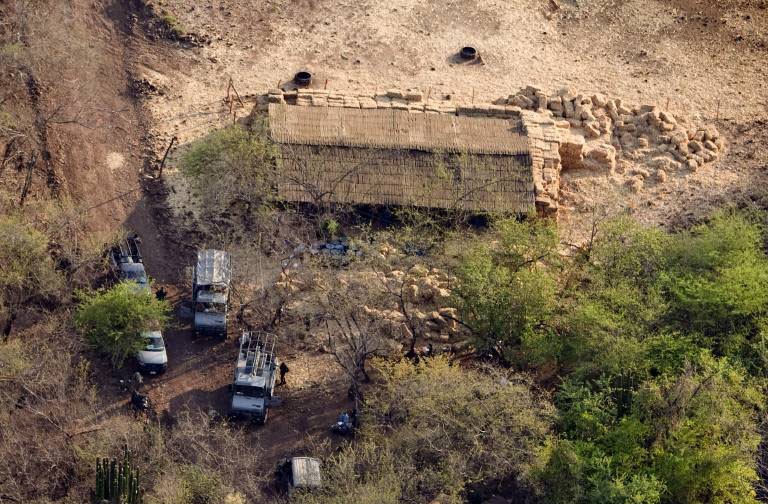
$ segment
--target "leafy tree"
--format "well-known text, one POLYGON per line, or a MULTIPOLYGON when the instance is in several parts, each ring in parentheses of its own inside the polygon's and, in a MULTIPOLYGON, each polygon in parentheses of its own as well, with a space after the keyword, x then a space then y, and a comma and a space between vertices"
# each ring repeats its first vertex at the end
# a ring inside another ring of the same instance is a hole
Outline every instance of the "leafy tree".
POLYGON ((759 225, 743 215, 730 212, 717 212, 708 223, 696 227, 680 235, 671 250, 670 269, 665 279, 667 288, 673 305, 670 316, 683 330, 699 332, 706 338, 707 344, 717 355, 739 355, 751 360, 750 364, 765 372, 765 361, 754 357, 751 345, 756 339, 762 341, 762 322, 768 314, 768 260, 763 251, 763 231, 759 225))
POLYGON ((737 503, 755 502, 757 418, 764 408, 760 380, 766 375, 768 323, 768 259, 763 249, 764 234, 757 218, 723 210, 701 225, 675 234, 641 226, 627 217, 600 222, 587 246, 560 264, 545 254, 533 252, 541 241, 527 239, 526 223, 514 223, 501 239, 497 228, 489 244, 480 245, 464 257, 458 270, 461 286, 455 291, 464 317, 477 332, 479 341, 496 342, 506 355, 519 356, 529 364, 554 363, 564 379, 555 392, 558 436, 543 449, 533 474, 544 502, 737 503), (528 294, 543 278, 550 282, 552 295, 542 311, 533 311, 522 301, 536 299, 528 294), (532 273, 533 282, 521 283, 520 272, 532 273))
POLYGON ((204 210, 218 217, 220 213, 234 206, 242 207, 247 216, 258 210, 272 195, 276 181, 275 174, 276 150, 268 140, 263 125, 258 124, 251 128, 235 125, 214 132, 193 145, 182 157, 181 162, 183 173, 191 178, 202 200, 204 210))
POLYGON ((377 361, 377 370, 381 382, 369 389, 363 411, 364 419, 359 438, 325 463, 327 484, 321 492, 301 496, 295 501, 305 503, 336 503, 356 501, 365 502, 430 502, 436 498, 445 503, 465 502, 468 491, 480 482, 493 488, 503 483, 525 486, 525 477, 549 433, 553 412, 551 404, 536 394, 529 378, 492 369, 475 370, 452 366, 446 358, 434 357, 413 365, 410 361, 392 362, 377 361))
POLYGON ((763 409, 765 401, 762 393, 740 368, 723 359, 717 360, 703 353, 697 364, 689 364, 678 376, 655 380, 644 385, 639 391, 636 415, 653 428, 652 446, 653 470, 666 484, 668 494, 664 501, 672 503, 755 503, 754 484, 758 478, 755 469, 755 456, 760 440, 757 424, 757 413, 763 409))
POLYGON ((80 305, 75 316, 75 322, 85 334, 90 344, 102 352, 110 356, 113 366, 121 367, 125 359, 133 355, 145 345, 140 333, 151 328, 161 328, 168 318, 169 306, 166 300, 159 300, 148 291, 137 291, 135 284, 128 282, 123 282, 107 290, 80 293, 80 305))
POLYGON ((48 238, 17 216, 7 215, 0 218, 0 281, 0 316, 3 320, 2 339, 7 339, 11 332, 15 321, 23 307, 34 302, 39 302, 57 294, 63 285, 63 279, 56 270, 48 248, 48 238))
POLYGON ((553 225, 537 220, 528 220, 523 222, 502 221, 496 225, 495 232, 496 241, 494 245, 480 245, 465 256, 457 272, 459 282, 454 294, 464 322, 473 329, 482 350, 494 350, 508 362, 520 361, 517 351, 523 341, 534 338, 536 331, 552 314, 555 307, 556 279, 552 270, 547 263, 555 263, 557 239, 553 225))

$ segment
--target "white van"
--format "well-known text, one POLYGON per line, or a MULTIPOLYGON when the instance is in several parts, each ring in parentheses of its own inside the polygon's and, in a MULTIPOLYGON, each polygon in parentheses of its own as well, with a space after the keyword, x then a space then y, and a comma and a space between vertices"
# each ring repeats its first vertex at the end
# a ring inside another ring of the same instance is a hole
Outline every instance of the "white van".
POLYGON ((163 373, 167 368, 168 360, 164 340, 160 331, 147 331, 140 333, 145 340, 146 344, 144 348, 137 353, 137 358, 140 370, 151 375, 163 373))

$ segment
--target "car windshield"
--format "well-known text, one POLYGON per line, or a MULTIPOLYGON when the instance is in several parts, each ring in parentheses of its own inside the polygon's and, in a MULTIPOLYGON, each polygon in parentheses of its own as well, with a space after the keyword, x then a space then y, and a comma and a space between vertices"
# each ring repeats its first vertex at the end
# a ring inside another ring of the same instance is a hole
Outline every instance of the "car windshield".
POLYGON ((204 303, 200 302, 196 304, 196 312, 201 313, 209 313, 226 314, 226 305, 218 303, 204 303))
POLYGON ((165 349, 163 338, 160 336, 152 336, 147 338, 146 337, 147 344, 145 350, 148 351, 161 351, 165 349))
POLYGON ((147 283, 147 278, 145 273, 140 271, 132 271, 124 271, 124 276, 126 279, 134 281, 138 283, 143 284, 147 283))
POLYGON ((260 387, 254 387, 241 385, 237 385, 235 388, 235 394, 243 396, 251 397, 260 398, 264 397, 264 389, 260 387))

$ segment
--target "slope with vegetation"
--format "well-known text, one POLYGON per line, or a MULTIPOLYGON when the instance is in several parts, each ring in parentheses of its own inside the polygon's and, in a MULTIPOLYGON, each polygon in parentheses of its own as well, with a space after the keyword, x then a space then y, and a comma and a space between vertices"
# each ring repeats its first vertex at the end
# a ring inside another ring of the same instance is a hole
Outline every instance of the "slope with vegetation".
POLYGON ((763 214, 743 214, 721 210, 707 222, 672 235, 655 228, 644 228, 625 216, 596 224, 592 239, 563 258, 558 252, 554 228, 540 222, 500 223, 493 244, 481 244, 465 257, 458 271, 462 283, 456 293, 466 322, 475 329, 479 347, 492 352, 508 365, 545 371, 557 411, 554 435, 540 455, 534 479, 544 502, 754 502, 758 463, 759 426, 764 410, 766 318, 768 307, 768 260, 764 251, 763 214))

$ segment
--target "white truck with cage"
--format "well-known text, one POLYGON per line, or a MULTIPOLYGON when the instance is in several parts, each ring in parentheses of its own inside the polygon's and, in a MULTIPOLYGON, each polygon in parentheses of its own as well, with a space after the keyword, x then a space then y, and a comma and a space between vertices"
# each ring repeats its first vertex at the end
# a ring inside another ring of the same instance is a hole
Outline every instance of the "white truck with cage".
POLYGON ((194 333, 206 336, 215 336, 223 339, 227 338, 227 328, 228 308, 230 293, 230 285, 232 278, 232 262, 230 254, 220 250, 206 249, 198 252, 197 261, 195 266, 193 282, 194 319, 194 333))
POLYGON ((276 380, 276 374, 279 364, 275 356, 275 336, 269 333, 258 331, 243 331, 239 344, 239 348, 232 386, 231 412, 233 416, 249 418, 258 423, 266 423, 276 380))

